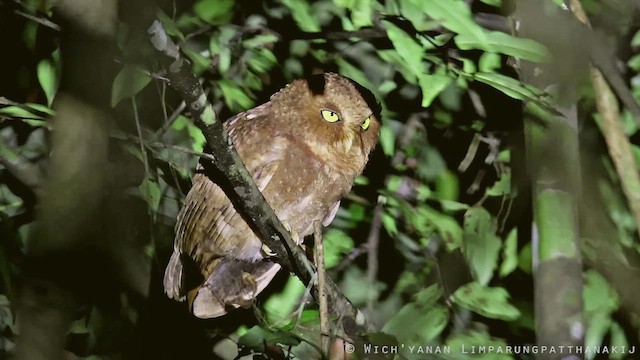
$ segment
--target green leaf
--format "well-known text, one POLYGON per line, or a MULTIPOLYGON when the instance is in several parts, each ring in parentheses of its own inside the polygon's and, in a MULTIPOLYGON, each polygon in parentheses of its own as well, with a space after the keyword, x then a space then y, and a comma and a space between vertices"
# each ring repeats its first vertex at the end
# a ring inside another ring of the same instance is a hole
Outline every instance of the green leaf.
POLYGON ((449 312, 444 306, 437 304, 424 304, 417 302, 406 305, 382 327, 382 332, 393 335, 407 343, 418 344, 424 344, 430 342, 440 335, 448 323, 449 317, 449 312))
POLYGON ((485 72, 489 73, 494 72, 501 67, 501 58, 498 54, 490 52, 486 52, 481 55, 478 64, 480 72, 485 72))
POLYGON ((260 34, 248 39, 242 41, 242 45, 246 48, 250 49, 255 48, 261 48, 266 45, 276 43, 279 39, 277 35, 273 34, 260 34))
POLYGON ((194 74, 198 76, 202 74, 210 65, 210 59, 204 56, 198 52, 188 48, 181 48, 182 52, 187 56, 192 64, 194 74))
POLYGON ((39 62, 37 66, 37 76, 40 84, 46 96, 48 105, 51 106, 54 98, 57 91, 58 83, 58 78, 56 72, 55 66, 51 60, 46 59, 39 62))
POLYGON ((369 0, 357 0, 351 8, 351 18, 354 26, 357 29, 364 27, 368 27, 373 25, 372 20, 374 18, 373 13, 374 9, 374 5, 379 3, 369 0))
POLYGON ((484 73, 481 72, 473 74, 472 78, 491 86, 509 96, 519 100, 537 100, 542 94, 534 90, 534 89, 515 79, 498 73, 484 73))
POLYGON ((458 288, 452 296, 455 303, 488 318, 506 320, 516 320, 520 315, 520 311, 508 302, 509 294, 504 288, 498 287, 485 287, 475 281, 458 288))
POLYGON ((114 80, 112 87, 111 98, 111 106, 114 107, 123 99, 131 97, 139 92, 150 82, 151 78, 147 75, 129 65, 125 65, 118 74, 114 80))
POLYGON ((482 285, 486 285, 491 280, 494 270, 497 266, 498 257, 501 246, 501 240, 495 235, 496 229, 495 221, 485 209, 481 207, 473 207, 465 213, 464 222, 464 251, 472 272, 477 281, 482 285))
POLYGON ((506 241, 504 242, 502 255, 503 259, 499 272, 501 277, 506 277, 516 269, 518 265, 517 240, 517 229, 513 228, 508 235, 506 241))
POLYGON ((147 203, 152 212, 156 213, 159 207, 160 202, 161 198, 161 192, 158 183, 147 178, 145 178, 139 187, 140 195, 147 203))
POLYGON ((185 36, 183 34, 178 28, 175 22, 168 16, 159 7, 157 10, 157 16, 161 23, 167 34, 171 36, 176 37, 183 41, 185 40, 185 36))
POLYGON ((259 74, 265 73, 269 71, 277 62, 275 55, 270 50, 265 48, 261 48, 250 52, 246 55, 247 57, 247 63, 250 69, 259 74))
POLYGON ((629 44, 633 47, 640 47, 640 30, 638 30, 634 35, 631 41, 631 44, 629 44))
POLYGON ((454 80, 449 76, 441 74, 425 74, 421 73, 417 74, 419 83, 422 93, 422 101, 421 106, 425 108, 429 107, 434 99, 454 80))
POLYGON ((189 135, 191 139, 191 145, 194 151, 202 152, 206 143, 206 139, 199 128, 194 124, 189 119, 182 115, 180 115, 172 125, 172 129, 177 131, 186 130, 189 135))
POLYGON ((300 297, 304 294, 306 288, 304 285, 296 276, 290 275, 282 291, 278 293, 271 295, 263 305, 268 319, 270 323, 275 323, 288 317, 295 310, 298 305, 300 297))
POLYGON ((35 110, 36 111, 41 112, 45 114, 53 116, 55 115, 55 111, 49 107, 41 104, 35 103, 26 103, 25 105, 31 109, 35 110))
MULTIPOLYGON (((446 343, 451 349, 452 354, 467 353, 471 353, 471 349, 474 347, 477 349, 482 346, 486 349, 492 346, 496 349, 505 349, 507 344, 504 340, 491 337, 487 332, 475 330, 465 330, 464 332, 460 332, 448 338, 446 343)), ((488 352, 477 352, 470 356, 462 354, 460 357, 452 357, 451 359, 464 360, 468 359, 479 360, 513 360, 513 358, 508 354, 486 351, 488 352)))
POLYGON ((382 223, 384 227, 390 235, 396 235, 398 232, 396 221, 394 217, 389 214, 385 212, 385 213, 382 214, 382 223))
POLYGON ((415 76, 420 76, 423 72, 424 68, 422 63, 424 51, 423 47, 411 36, 401 29, 389 21, 383 21, 389 38, 400 57, 404 60, 415 76))
POLYGON ((491 187, 486 190, 485 194, 488 196, 503 196, 507 195, 511 193, 511 173, 509 169, 508 169, 502 173, 498 181, 495 182, 491 187))
POLYGON ((19 118, 34 119, 43 119, 43 117, 35 114, 19 106, 12 105, 6 107, 0 108, 0 114, 4 114, 19 118))
POLYGON ((439 0, 409 0, 419 7, 429 16, 433 19, 440 22, 444 27, 455 33, 464 34, 469 41, 473 40, 476 43, 483 44, 487 43, 487 39, 486 32, 474 22, 469 6, 462 0, 449 0, 445 1, 439 0))
POLYGON ((503 0, 479 0, 482 2, 488 5, 493 6, 499 8, 501 7, 502 1, 503 0))
POLYGON ((215 24, 219 24, 227 22, 232 16, 232 11, 235 1, 233 0, 198 0, 194 5, 193 9, 197 16, 208 23, 215 24))
MULTIPOLYGON (((611 346, 621 348, 628 348, 629 344, 625 334, 624 330, 617 322, 613 322, 610 328, 611 338, 610 342, 611 346)), ((613 354, 609 355, 611 359, 620 360, 625 358, 625 354, 621 353, 613 354)))
POLYGON ((533 252, 532 247, 530 241, 522 248, 518 256, 518 267, 524 272, 528 274, 532 274, 533 268, 532 262, 533 256, 533 252))
POLYGON ((254 105, 254 101, 236 84, 228 79, 224 79, 217 82, 217 84, 220 88, 222 92, 224 99, 225 103, 231 110, 235 112, 239 112, 250 108, 254 105))
POLYGON ((48 123, 44 121, 42 116, 33 113, 19 106, 12 106, 14 105, 0 108, 0 114, 4 114, 8 115, 16 120, 20 121, 35 127, 46 127, 48 123))
POLYGON ((390 157, 394 155, 395 151, 395 135, 391 127, 387 126, 383 124, 380 130, 380 134, 379 138, 380 144, 385 155, 390 157))
POLYGON ((325 233, 323 238, 324 250, 324 259, 326 268, 329 269, 339 264, 340 260, 353 249, 354 243, 351 237, 343 231, 338 229, 332 228, 325 233))
POLYGON ((293 336, 285 332, 274 332, 257 325, 254 326, 238 339, 238 345, 244 347, 255 350, 259 352, 264 352, 266 344, 273 344, 296 345, 301 342, 293 336))
POLYGON ((549 52, 542 44, 530 39, 519 38, 500 32, 487 32, 481 39, 472 34, 463 34, 457 35, 454 39, 457 46, 462 50, 478 49, 490 52, 500 53, 518 58, 535 62, 549 62, 549 52))
POLYGON ((589 313, 596 312, 614 312, 619 306, 618 296, 614 290, 609 285, 607 280, 597 272, 593 270, 587 270, 584 275, 585 279, 584 294, 584 302, 585 312, 589 313))
POLYGON ((320 32, 320 26, 318 20, 314 14, 308 2, 303 0, 281 0, 283 4, 287 6, 291 10, 291 14, 294 20, 300 29, 306 32, 320 32))

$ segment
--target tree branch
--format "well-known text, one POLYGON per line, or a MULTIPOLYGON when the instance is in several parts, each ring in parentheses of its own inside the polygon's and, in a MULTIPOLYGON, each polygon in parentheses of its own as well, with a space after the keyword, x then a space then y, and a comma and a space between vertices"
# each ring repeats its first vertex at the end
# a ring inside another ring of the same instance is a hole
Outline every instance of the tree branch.
MULTIPOLYGON (((210 152, 216 161, 202 161, 206 174, 220 185, 240 213, 266 245, 277 254, 275 260, 291 271, 307 285, 312 279, 315 268, 307 266, 308 262, 302 249, 297 246, 283 226, 256 186, 225 131, 221 122, 216 117, 212 106, 208 101, 200 84, 192 72, 190 64, 181 56, 176 45, 167 35, 160 22, 156 20, 148 29, 150 40, 158 54, 161 63, 165 68, 170 84, 180 95, 187 105, 194 122, 202 131, 207 141, 206 152, 210 152)), ((331 309, 334 314, 345 314, 341 325, 348 336, 358 340, 369 327, 363 314, 350 303, 331 279, 327 279, 327 294, 331 309)), ((311 291, 315 299, 319 299, 319 289, 315 285, 311 291)))

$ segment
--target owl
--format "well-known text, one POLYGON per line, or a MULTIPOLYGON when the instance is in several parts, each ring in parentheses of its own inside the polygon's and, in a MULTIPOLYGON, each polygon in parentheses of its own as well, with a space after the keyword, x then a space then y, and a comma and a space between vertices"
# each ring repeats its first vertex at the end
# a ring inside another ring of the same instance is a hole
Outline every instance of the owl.
MULTIPOLYGON (((313 233, 315 222, 321 222, 325 227, 333 220, 342 198, 350 191, 355 177, 362 172, 379 135, 379 107, 370 92, 352 80, 333 73, 326 73, 294 81, 270 97, 269 101, 231 118, 225 123, 225 127, 239 155, 260 191, 297 244, 301 243, 306 235, 313 233)), ((165 271, 164 288, 169 297, 181 301, 186 299, 193 314, 200 318, 212 318, 221 316, 238 307, 249 307, 252 301, 270 282, 281 267, 238 212, 220 187, 201 172, 196 171, 191 188, 177 219, 174 250, 165 271)))

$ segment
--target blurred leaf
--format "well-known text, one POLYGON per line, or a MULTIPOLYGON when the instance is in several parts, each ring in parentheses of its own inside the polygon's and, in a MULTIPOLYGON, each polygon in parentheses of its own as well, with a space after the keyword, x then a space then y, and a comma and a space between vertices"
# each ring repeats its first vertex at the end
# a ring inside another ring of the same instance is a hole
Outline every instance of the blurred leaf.
POLYGON ((395 151, 395 135, 393 131, 390 127, 383 124, 380 131, 379 141, 385 155, 390 157, 394 155, 395 151))
POLYGON ((640 47, 640 30, 637 30, 632 39, 630 45, 633 47, 640 47))
POLYGON ((485 31, 478 25, 474 21, 468 5, 462 0, 450 0, 446 1, 436 0, 412 0, 410 1, 419 6, 423 11, 433 19, 440 22, 446 28, 456 33, 465 35, 468 42, 472 41, 483 46, 487 43, 487 36, 485 31))
POLYGON ((218 70, 223 74, 229 71, 232 61, 231 45, 230 42, 237 34, 237 30, 233 27, 229 26, 221 26, 219 32, 212 35, 209 42, 209 48, 212 58, 217 56, 218 64, 218 70))
POLYGON ((169 17, 166 14, 162 9, 158 8, 156 12, 157 16, 161 23, 167 34, 171 36, 176 37, 183 41, 185 40, 185 36, 183 34, 178 28, 176 23, 169 17))
POLYGON ((396 221, 394 217, 387 213, 383 213, 382 216, 382 222, 383 226, 387 231, 392 236, 397 234, 398 232, 396 221))
POLYGON ((123 99, 131 97, 139 92, 150 82, 151 78, 147 75, 130 65, 125 65, 118 74, 114 80, 112 87, 111 98, 111 106, 114 107, 123 99))
POLYGON ((47 103, 50 107, 52 103, 58 88, 58 79, 55 67, 52 61, 47 59, 44 59, 38 63, 37 68, 37 76, 40 84, 44 92, 47 99, 47 103))
POLYGON ((426 108, 430 106, 432 102, 453 80, 450 76, 445 75, 441 74, 429 74, 420 73, 418 76, 418 80, 422 93, 422 107, 426 108))
POLYGON ((269 71, 273 66, 277 64, 277 60, 274 54, 270 50, 265 48, 260 48, 262 49, 254 50, 247 54, 247 63, 250 69, 254 71, 259 74, 265 73, 269 71))
POLYGON ((231 11, 235 2, 234 0, 198 0, 193 7, 194 11, 198 17, 207 22, 213 24, 218 24, 226 22, 232 15, 231 11))
POLYGON ((172 129, 177 131, 184 130, 188 133, 191 139, 191 146, 194 151, 202 152, 206 143, 206 139, 199 128, 191 121, 183 115, 180 115, 172 125, 172 129))
POLYGON ((278 293, 271 295, 264 304, 263 306, 265 310, 269 323, 274 323, 284 319, 288 316, 292 314, 294 310, 298 307, 300 298, 305 292, 305 286, 296 276, 290 275, 282 291, 278 293))
POLYGON ((35 119, 39 120, 44 118, 38 115, 23 108, 19 106, 12 105, 0 108, 0 114, 4 114, 19 118, 31 119, 35 119))
POLYGON ((436 338, 445 328, 449 319, 449 314, 447 308, 435 302, 442 296, 442 291, 438 285, 433 285, 420 291, 415 297, 415 301, 406 305, 393 317, 386 323, 382 329, 383 332, 393 335, 405 342, 417 344, 424 344, 436 338))
POLYGON ((483 73, 479 72, 474 74, 472 78, 491 86, 509 96, 519 100, 535 100, 539 97, 540 93, 536 92, 532 88, 513 78, 497 73, 483 73))
POLYGON ((25 105, 31 109, 38 111, 51 116, 55 115, 55 111, 49 107, 46 106, 41 104, 33 103, 26 103, 25 105))
POLYGON ((458 200, 459 192, 459 188, 458 177, 452 172, 448 170, 443 170, 436 178, 436 190, 439 200, 445 200, 454 201, 458 200))
POLYGON ((491 280, 494 270, 497 266, 498 257, 501 245, 501 240, 495 235, 496 229, 495 221, 491 216, 483 207, 472 207, 465 213, 464 222, 464 252, 475 278, 480 284, 485 285, 491 280))
POLYGON ((533 256, 531 243, 529 242, 521 249, 518 258, 518 267, 524 272, 528 274, 532 274, 533 267, 532 262, 533 256))
POLYGON ((452 296, 454 302, 461 306, 488 318, 506 320, 516 320, 520 315, 520 311, 508 302, 509 294, 504 288, 498 287, 485 287, 475 281, 458 288, 452 296))
POLYGON ((498 54, 491 52, 484 52, 480 57, 478 64, 480 72, 485 72, 489 73, 494 72, 501 67, 501 58, 498 54))
POLYGON ((210 59, 195 51, 188 48, 181 48, 182 52, 187 56, 192 64, 194 74, 199 77, 210 65, 210 59))
POLYGON ((372 20, 374 16, 373 12, 375 8, 374 6, 378 4, 378 2, 370 0, 356 0, 351 8, 351 17, 354 27, 357 29, 364 27, 368 27, 373 25, 372 20))
POLYGON ((512 194, 511 185, 511 173, 510 169, 507 169, 501 173, 499 180, 494 183, 491 187, 486 190, 485 194, 488 196, 504 196, 512 194))
POLYGON ((238 85, 231 81, 226 79, 224 79, 217 82, 217 84, 220 88, 222 92, 226 106, 230 108, 233 112, 239 112, 251 108, 254 104, 254 102, 238 85))
POLYGON ((329 269, 339 264, 344 255, 349 253, 353 249, 354 245, 352 238, 345 232, 339 229, 331 228, 325 233, 323 238, 324 250, 324 259, 326 268, 329 269))
POLYGON ((500 8, 501 4, 502 4, 502 0, 479 0, 482 2, 488 5, 493 6, 500 8))
POLYGON ((381 282, 377 281, 372 286, 365 273, 357 267, 348 267, 344 274, 340 287, 347 298, 356 306, 364 305, 369 298, 376 299, 381 291, 385 289, 386 285, 381 282))
POLYGON ((414 77, 423 74, 424 69, 422 62, 424 50, 422 46, 411 36, 401 29, 389 21, 383 21, 384 24, 387 31, 387 34, 397 52, 413 72, 414 77))
POLYGON ((153 214, 157 212, 160 203, 161 197, 161 192, 158 183, 147 178, 145 178, 139 187, 141 197, 146 201, 153 214))
POLYGON ((502 255, 503 259, 502 263, 500 267, 500 277, 506 277, 516 269, 518 265, 517 240, 517 230, 515 227, 508 235, 506 241, 504 242, 502 255))
POLYGON ((473 348, 484 347, 485 349, 492 346, 496 349, 504 349, 508 345, 504 340, 491 337, 487 332, 475 330, 465 330, 464 332, 460 332, 447 339, 447 345, 451 347, 451 360, 465 360, 471 358, 475 360, 510 360, 514 358, 506 354, 494 352, 476 353, 471 357, 468 355, 473 348))
POLYGON ((265 348, 265 344, 269 343, 271 344, 296 345, 300 343, 298 339, 285 332, 274 332, 257 325, 254 326, 238 339, 238 345, 244 347, 255 350, 259 352, 264 352, 265 348))
POLYGON ((474 34, 461 34, 456 36, 454 40, 458 47, 462 50, 478 49, 490 52, 500 53, 518 58, 535 62, 548 62, 550 56, 548 50, 542 44, 530 39, 519 38, 500 32, 487 32, 480 39, 474 34))
POLYGON ((255 36, 248 39, 243 40, 242 44, 246 48, 250 49, 255 48, 261 48, 268 44, 276 43, 279 39, 277 35, 273 34, 260 34, 255 36))
POLYGON ((587 270, 584 275, 585 279, 584 294, 584 307, 585 312, 614 312, 618 307, 618 296, 614 290, 609 285, 607 280, 594 270, 587 270))
MULTIPOLYGON (((625 334, 624 329, 616 322, 611 323, 611 338, 610 343, 612 347, 625 348, 629 348, 629 344, 625 334)), ((620 352, 618 353, 613 353, 609 355, 611 359, 617 360, 625 358, 625 354, 620 352)))
POLYGON ((283 4, 287 6, 291 10, 291 14, 294 20, 300 29, 306 32, 320 32, 320 26, 318 21, 308 2, 303 0, 281 0, 283 4))

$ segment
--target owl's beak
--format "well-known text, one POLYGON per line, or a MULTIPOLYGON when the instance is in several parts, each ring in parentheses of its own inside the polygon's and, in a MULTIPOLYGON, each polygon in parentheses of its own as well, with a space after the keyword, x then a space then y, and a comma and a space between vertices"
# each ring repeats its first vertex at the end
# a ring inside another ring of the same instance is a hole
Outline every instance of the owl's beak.
POLYGON ((350 152, 352 147, 353 147, 353 135, 349 133, 336 145, 345 153, 349 153, 350 152))

